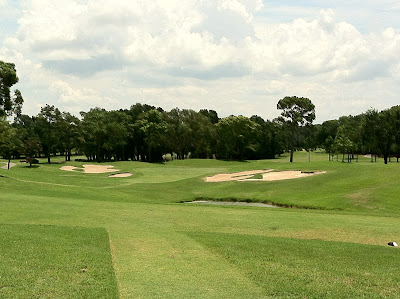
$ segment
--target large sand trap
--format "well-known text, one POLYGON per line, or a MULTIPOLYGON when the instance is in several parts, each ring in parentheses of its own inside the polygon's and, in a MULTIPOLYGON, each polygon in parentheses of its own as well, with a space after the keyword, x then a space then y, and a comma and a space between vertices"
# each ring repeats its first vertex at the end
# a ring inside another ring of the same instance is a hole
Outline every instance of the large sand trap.
POLYGON ((215 176, 205 178, 206 183, 207 182, 216 182, 231 181, 235 181, 247 179, 252 177, 253 175, 262 173, 266 173, 274 170, 272 169, 266 169, 264 170, 258 170, 246 171, 234 173, 226 173, 214 175, 215 176))
POLYGON ((119 169, 110 169, 114 167, 115 166, 109 165, 90 165, 86 164, 88 165, 83 165, 83 168, 81 168, 70 166, 64 166, 60 168, 61 170, 68 171, 77 171, 87 173, 96 174, 103 173, 107 173, 119 171, 119 169))
POLYGON ((236 181, 272 181, 293 179, 298 178, 311 176, 321 174, 326 172, 321 171, 317 172, 303 172, 294 170, 288 171, 284 171, 274 172, 272 168, 269 170, 259 170, 240 172, 236 173, 224 174, 218 174, 211 177, 204 178, 206 182, 213 182, 236 181), (251 179, 252 176, 256 174, 260 174, 261 172, 263 179, 251 179))

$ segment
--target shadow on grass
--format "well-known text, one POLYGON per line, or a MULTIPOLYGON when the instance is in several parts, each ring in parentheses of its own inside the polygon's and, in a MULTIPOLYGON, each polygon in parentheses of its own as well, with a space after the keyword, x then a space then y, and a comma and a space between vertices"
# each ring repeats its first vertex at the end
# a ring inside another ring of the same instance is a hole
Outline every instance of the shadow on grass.
POLYGON ((222 159, 219 161, 230 162, 236 162, 247 163, 251 163, 247 160, 240 160, 230 159, 232 160, 228 159, 222 159))
POLYGON ((35 164, 37 165, 28 165, 23 167, 29 169, 39 168, 41 166, 39 165, 35 164))
MULTIPOLYGON (((322 207, 307 205, 297 205, 280 203, 269 201, 264 201, 256 200, 249 198, 242 198, 228 197, 224 198, 202 197, 197 197, 193 200, 196 201, 205 201, 230 202, 237 203, 235 202, 242 203, 261 203, 278 207, 285 208, 299 209, 318 210, 343 210, 339 208, 329 209, 322 207)), ((189 201, 187 201, 181 201, 178 203, 185 203, 189 201)))

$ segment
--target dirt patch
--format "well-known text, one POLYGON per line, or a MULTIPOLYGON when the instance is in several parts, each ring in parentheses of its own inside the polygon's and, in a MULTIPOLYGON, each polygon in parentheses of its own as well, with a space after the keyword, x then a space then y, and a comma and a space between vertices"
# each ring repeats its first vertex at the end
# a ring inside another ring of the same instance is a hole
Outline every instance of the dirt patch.
POLYGON ((95 174, 107 173, 119 171, 119 169, 111 169, 115 166, 109 165, 93 165, 87 164, 82 166, 84 167, 82 168, 80 168, 72 166, 64 166, 60 168, 61 170, 68 171, 81 172, 95 174))
POLYGON ((213 182, 236 181, 273 181, 293 179, 312 176, 320 174, 325 173, 324 171, 312 172, 304 172, 296 170, 284 171, 273 171, 273 168, 268 170, 259 170, 240 172, 236 173, 224 174, 218 174, 211 177, 204 178, 206 182, 213 182), (256 174, 262 174, 262 179, 251 179, 256 174))
POLYGON ((132 173, 126 172, 128 173, 124 173, 112 174, 107 177, 113 177, 122 178, 129 177, 133 175, 132 173))

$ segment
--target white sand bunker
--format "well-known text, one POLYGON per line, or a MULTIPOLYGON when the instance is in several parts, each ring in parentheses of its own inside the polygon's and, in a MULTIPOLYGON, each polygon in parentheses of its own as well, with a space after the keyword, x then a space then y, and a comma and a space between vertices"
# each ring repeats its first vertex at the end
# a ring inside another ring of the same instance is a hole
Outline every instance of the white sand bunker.
MULTIPOLYGON (((8 168, 8 162, 3 162, 5 165, 0 168, 5 169, 7 170, 8 168)), ((9 166, 11 170, 12 166, 13 167, 17 165, 18 164, 14 163, 11 162, 9 166)))
POLYGON ((205 178, 205 182, 213 182, 236 181, 270 181, 285 180, 306 177, 320 174, 325 173, 324 171, 312 172, 304 172, 295 170, 287 171, 279 171, 275 172, 272 168, 268 170, 257 170, 241 172, 225 174, 219 174, 209 177, 205 178), (252 177, 257 174, 262 174, 262 178, 258 179, 252 179, 252 177))
POLYGON ((74 171, 87 173, 96 174, 103 173, 107 173, 119 171, 119 169, 111 169, 115 166, 109 165, 83 165, 83 168, 80 168, 72 166, 64 166, 60 168, 61 170, 68 171, 74 171))
POLYGON ((112 174, 107 177, 115 177, 120 178, 129 177, 133 175, 132 173, 126 172, 128 173, 124 173, 112 174))
POLYGON ((232 181, 236 181, 241 180, 248 179, 252 177, 256 174, 265 173, 273 171, 273 169, 266 169, 264 170, 258 170, 246 171, 234 173, 227 173, 219 174, 209 177, 205 178, 206 183, 207 182, 215 182, 232 181))

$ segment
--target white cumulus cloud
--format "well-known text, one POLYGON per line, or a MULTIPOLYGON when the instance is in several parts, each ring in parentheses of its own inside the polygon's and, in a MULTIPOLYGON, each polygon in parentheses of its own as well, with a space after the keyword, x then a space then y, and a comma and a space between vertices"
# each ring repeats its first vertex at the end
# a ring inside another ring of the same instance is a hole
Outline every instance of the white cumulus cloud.
MULTIPOLYGON (((322 108, 323 118, 329 118, 330 97, 342 105, 356 88, 365 88, 366 99, 353 106, 360 110, 371 104, 373 97, 381 98, 384 92, 377 90, 386 84, 388 90, 384 93, 390 103, 394 103, 400 80, 400 29, 394 26, 365 33, 349 20, 345 20, 339 9, 294 7, 284 3, 279 6, 260 0, 156 0, 152 1, 138 0, 73 0, 60 2, 55 0, 23 0, 16 31, 0 42, 0 59, 16 62, 21 86, 28 89, 26 107, 31 112, 38 103, 48 102, 77 111, 96 105, 109 108, 127 107, 137 101, 144 101, 168 108, 182 105, 186 108, 206 108, 224 110, 227 114, 240 112, 257 113, 265 109, 267 118, 275 114, 276 102, 286 95, 308 96, 328 109, 322 108), (276 12, 297 15, 289 21, 276 22, 276 12)), ((8 1, 0 0, 0 5, 10 5, 8 1)))

